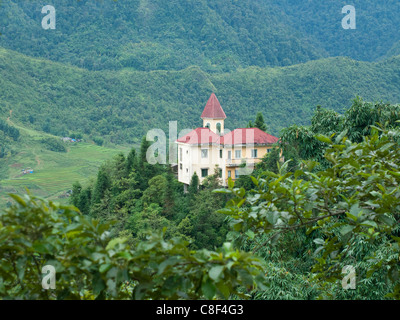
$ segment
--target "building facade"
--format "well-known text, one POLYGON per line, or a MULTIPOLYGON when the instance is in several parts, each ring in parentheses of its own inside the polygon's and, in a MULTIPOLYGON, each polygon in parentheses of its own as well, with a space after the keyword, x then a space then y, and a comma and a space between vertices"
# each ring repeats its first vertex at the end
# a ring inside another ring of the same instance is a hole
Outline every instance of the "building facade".
POLYGON ((195 172, 199 178, 200 184, 208 176, 214 174, 215 170, 218 170, 221 180, 223 186, 226 186, 229 178, 236 179, 243 174, 250 174, 254 168, 255 164, 261 161, 265 154, 270 151, 279 139, 257 128, 239 128, 232 131, 226 130, 224 126, 224 122, 226 116, 216 96, 212 93, 201 115, 203 122, 203 127, 197 128, 176 140, 178 152, 178 180, 188 186, 195 172))

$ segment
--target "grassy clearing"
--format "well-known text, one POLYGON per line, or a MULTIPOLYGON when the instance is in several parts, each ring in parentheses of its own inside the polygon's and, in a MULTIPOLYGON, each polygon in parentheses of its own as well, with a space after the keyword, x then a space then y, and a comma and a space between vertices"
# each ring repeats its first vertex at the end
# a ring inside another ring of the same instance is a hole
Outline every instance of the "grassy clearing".
POLYGON ((108 147, 102 147, 85 142, 75 143, 67 143, 67 153, 50 151, 44 148, 40 141, 43 137, 52 136, 39 132, 17 126, 21 133, 20 139, 14 146, 18 153, 6 159, 0 159, 0 206, 3 207, 10 199, 7 193, 13 193, 24 194, 27 187, 35 195, 54 200, 65 202, 66 200, 58 197, 71 189, 73 183, 77 181, 84 183, 97 174, 99 166, 119 152, 127 152, 129 148, 123 147, 110 148, 108 147), (22 174, 22 169, 31 168, 34 170, 33 174, 22 174))

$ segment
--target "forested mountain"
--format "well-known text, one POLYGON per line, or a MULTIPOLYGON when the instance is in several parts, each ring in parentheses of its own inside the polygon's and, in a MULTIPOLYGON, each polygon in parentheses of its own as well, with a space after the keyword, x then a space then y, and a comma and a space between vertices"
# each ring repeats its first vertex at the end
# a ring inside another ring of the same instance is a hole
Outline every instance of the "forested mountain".
POLYGON ((56 9, 56 30, 44 30, 41 24, 43 3, 36 1, 2 0, 0 14, 0 77, 0 111, 4 120, 12 112, 13 119, 25 126, 56 135, 64 135, 73 130, 91 136, 102 136, 115 143, 139 143, 141 136, 151 128, 168 129, 168 120, 180 120, 179 129, 198 126, 200 112, 211 92, 215 92, 220 99, 228 116, 227 128, 242 127, 259 111, 264 112, 270 133, 278 135, 281 128, 296 123, 305 125, 314 108, 319 104, 340 111, 349 106, 357 94, 370 101, 387 101, 394 103, 399 102, 399 50, 400 36, 396 26, 400 25, 399 6, 398 1, 355 1, 357 28, 353 30, 344 30, 341 25, 345 1, 242 0, 189 0, 142 0, 96 1, 56 0, 51 3, 56 9), (336 56, 345 56, 370 62, 360 62, 336 56))
POLYGON ((345 58, 330 58, 288 67, 274 68, 263 68, 251 67, 228 73, 207 73, 196 67, 190 67, 180 71, 157 71, 147 72, 130 70, 112 71, 93 71, 28 57, 2 48, 0 55, 0 110, 3 117, 8 117, 12 109, 12 120, 42 131, 62 136, 73 130, 92 136, 103 136, 115 143, 138 143, 143 135, 152 128, 160 128, 168 132, 168 121, 178 121, 178 130, 201 126, 200 115, 211 92, 216 93, 228 117, 226 123, 227 128, 243 127, 259 111, 263 112, 270 132, 277 135, 280 129, 293 123, 306 124, 316 106, 320 105, 339 111, 351 105, 351 101, 357 94, 370 101, 400 102, 400 56, 377 63, 359 62, 345 58))
POLYGON ((356 30, 344 30, 341 24, 343 17, 342 8, 350 3, 334 0, 321 1, 315 0, 304 1, 290 0, 170 0, 107 0, 99 1, 55 0, 51 3, 56 9, 56 30, 43 30, 41 24, 43 3, 38 1, 2 0, 0 14, 0 46, 30 55, 70 64, 91 70, 131 68, 138 70, 180 70, 192 65, 197 65, 206 71, 227 71, 249 66, 284 66, 331 56, 346 56, 359 60, 373 61, 393 52, 395 44, 400 38, 398 31, 400 6, 397 0, 376 1, 372 0, 356 0, 352 2, 356 9, 356 30))
POLYGON ((343 0, 327 0, 323 1, 313 0, 304 1, 292 0, 283 0, 281 1, 275 1, 288 18, 289 23, 302 33, 310 37, 314 47, 323 49, 330 56, 347 56, 357 60, 372 61, 376 60, 386 55, 390 56, 390 51, 396 42, 400 40, 400 35, 397 28, 400 24, 400 3, 395 0, 385 0, 381 1, 367 0, 354 0, 350 2, 343 0), (342 28, 342 18, 346 16, 342 12, 342 8, 347 5, 351 5, 355 7, 356 11, 356 30, 347 30, 342 28))
POLYGON ((206 70, 228 70, 241 66, 287 65, 321 57, 321 50, 314 48, 304 41, 302 35, 286 23, 286 17, 267 2, 248 0, 241 1, 175 0, 171 1, 157 0, 148 1, 140 0, 125 0, 83 1, 71 0, 53 1, 57 16, 56 30, 43 30, 41 24, 43 3, 36 1, 3 0, 0 16, 1 33, 0 46, 19 51, 25 54, 43 57, 90 69, 117 69, 127 67, 139 70, 170 69, 182 69, 194 64, 206 70))

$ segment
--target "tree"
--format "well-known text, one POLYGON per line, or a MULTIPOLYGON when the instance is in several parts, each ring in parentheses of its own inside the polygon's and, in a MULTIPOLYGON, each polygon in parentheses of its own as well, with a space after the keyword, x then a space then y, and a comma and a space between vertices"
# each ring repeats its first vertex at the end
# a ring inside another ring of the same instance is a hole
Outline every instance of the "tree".
POLYGON ((162 165, 158 164, 152 165, 148 163, 146 154, 148 149, 150 146, 150 142, 144 136, 141 143, 140 150, 136 174, 138 175, 137 180, 139 185, 139 189, 143 191, 148 187, 148 181, 152 178, 162 173, 162 165))
POLYGON ((263 131, 265 132, 267 131, 267 127, 265 123, 264 118, 261 112, 258 112, 256 116, 255 122, 254 123, 254 127, 258 128, 263 131))
POLYGON ((256 171, 258 172, 267 171, 271 171, 275 173, 278 173, 279 169, 279 164, 281 160, 281 150, 278 145, 270 150, 270 152, 266 153, 261 162, 256 165, 256 171))
POLYGON ((78 207, 79 199, 81 192, 82 188, 81 184, 77 181, 73 184, 72 189, 72 193, 70 199, 70 203, 76 207, 78 207))
POLYGON ((163 207, 163 215, 169 219, 171 219, 176 215, 175 212, 175 207, 176 209, 175 200, 174 183, 174 178, 171 167, 167 169, 166 178, 166 186, 163 207))
POLYGON ((144 203, 145 203, 149 204, 154 203, 160 206, 161 207, 163 207, 164 202, 166 193, 167 185, 167 180, 164 175, 157 175, 149 180, 148 184, 148 188, 144 191, 142 199, 144 203))
POLYGON ((188 188, 189 198, 189 206, 191 206, 195 198, 199 191, 199 177, 198 177, 196 172, 192 175, 190 183, 188 188))
POLYGON ((84 187, 80 193, 80 194, 77 205, 75 206, 80 210, 82 214, 87 215, 91 214, 90 213, 92 196, 92 189, 90 185, 85 188, 84 187))
POLYGON ((94 188, 93 195, 93 204, 101 203, 100 202, 102 198, 103 198, 106 191, 110 189, 111 185, 111 180, 108 172, 106 166, 105 168, 104 166, 100 168, 97 176, 97 180, 94 188))
POLYGON ((126 168, 127 176, 137 165, 137 159, 136 152, 135 148, 132 148, 129 153, 127 157, 126 164, 126 168))
POLYGON ((193 248, 203 248, 212 249, 221 245, 225 240, 228 229, 223 215, 216 211, 221 208, 226 200, 225 196, 214 194, 213 190, 220 187, 219 171, 216 169, 213 175, 208 176, 204 181, 198 192, 195 196, 191 204, 190 211, 190 219, 193 226, 191 237, 194 239, 193 248))

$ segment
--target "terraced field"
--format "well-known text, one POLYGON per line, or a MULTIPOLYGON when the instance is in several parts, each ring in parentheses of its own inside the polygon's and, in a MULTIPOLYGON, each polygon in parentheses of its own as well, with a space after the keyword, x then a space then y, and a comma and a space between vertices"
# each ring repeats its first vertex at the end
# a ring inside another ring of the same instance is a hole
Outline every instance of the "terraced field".
POLYGON ((97 174, 99 166, 119 152, 127 153, 128 147, 107 148, 84 142, 76 143, 66 143, 67 149, 67 153, 50 151, 44 148, 40 141, 44 137, 49 137, 49 135, 17 126, 21 133, 20 141, 15 145, 19 152, 15 155, 6 159, 0 159, 0 207, 3 207, 9 200, 8 193, 13 193, 24 194, 27 188, 35 195, 54 200, 65 202, 65 198, 58 198, 71 189, 73 182, 78 181, 84 183, 97 174), (23 174, 22 170, 27 168, 33 169, 33 173, 29 174, 23 174))

